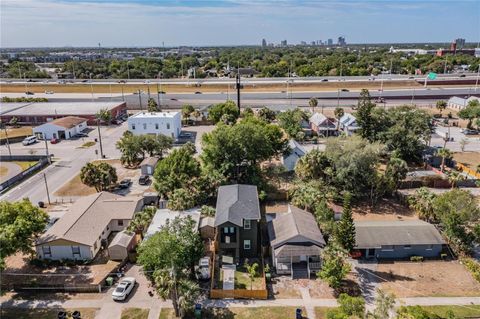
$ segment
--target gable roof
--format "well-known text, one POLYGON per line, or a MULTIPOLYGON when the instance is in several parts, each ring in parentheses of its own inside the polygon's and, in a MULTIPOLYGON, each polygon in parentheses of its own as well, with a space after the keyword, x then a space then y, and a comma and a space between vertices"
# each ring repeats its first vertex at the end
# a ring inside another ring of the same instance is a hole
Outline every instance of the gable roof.
POLYGON ((83 197, 76 201, 68 212, 63 216, 37 240, 37 245, 44 244, 52 241, 61 239, 86 245, 92 246, 111 221, 118 219, 128 220, 133 218, 135 212, 139 210, 143 202, 141 197, 125 197, 107 192, 101 192, 89 196, 83 197))
POLYGON ((220 186, 218 190, 215 219, 215 227, 228 222, 232 223, 239 226, 243 226, 243 219, 254 220, 258 220, 261 218, 257 188, 255 185, 233 184, 233 185, 220 186))
POLYGON ((159 160, 157 157, 147 157, 141 162, 140 166, 147 165, 153 166, 155 167, 159 160))
POLYGON ((352 126, 352 125, 356 126, 356 118, 350 113, 345 113, 339 120, 342 125, 345 126, 352 126))
POLYGON ((163 209, 158 209, 155 214, 148 228, 144 237, 147 238, 151 236, 160 231, 162 227, 166 225, 168 221, 173 221, 176 217, 183 218, 181 219, 190 217, 194 222, 193 228, 194 227, 193 231, 197 232, 200 222, 200 218, 201 214, 200 212, 200 208, 196 207, 188 210, 182 211, 173 211, 167 208, 163 209))
POLYGON ((87 119, 79 117, 73 116, 65 116, 67 117, 58 118, 44 124, 42 125, 47 125, 51 124, 69 129, 74 127, 82 123, 87 121, 87 119))
POLYGON ((304 156, 306 153, 305 149, 297 142, 293 139, 290 139, 288 143, 289 149, 290 147, 291 152, 287 154, 283 157, 287 157, 291 155, 296 155, 299 157, 304 156))
POLYGON ((445 242, 439 232, 432 224, 419 220, 410 220, 406 221, 355 221, 356 237, 356 248, 379 248, 383 245, 423 245, 444 244, 445 242))
POLYGON ((131 242, 135 235, 133 232, 131 233, 124 231, 120 231, 122 232, 117 233, 108 247, 109 248, 114 246, 127 247, 131 242))
POLYGON ((325 127, 330 127, 335 126, 335 123, 330 119, 324 115, 320 113, 315 113, 310 117, 309 122, 311 123, 318 127, 322 126, 325 127))
POLYGON ((268 230, 271 246, 275 249, 287 243, 298 236, 302 236, 305 240, 304 242, 309 242, 318 246, 322 247, 326 244, 322 234, 313 215, 310 213, 297 207, 289 205, 287 213, 281 213, 277 214, 276 218, 268 223, 268 230))

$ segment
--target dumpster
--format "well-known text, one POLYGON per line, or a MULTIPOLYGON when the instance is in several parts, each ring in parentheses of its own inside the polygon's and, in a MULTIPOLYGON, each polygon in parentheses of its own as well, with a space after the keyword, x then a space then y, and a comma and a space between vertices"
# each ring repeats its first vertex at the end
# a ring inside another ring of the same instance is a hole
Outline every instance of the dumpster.
POLYGON ((108 286, 112 286, 113 284, 113 279, 114 281, 113 277, 107 277, 105 281, 106 281, 106 285, 108 286))

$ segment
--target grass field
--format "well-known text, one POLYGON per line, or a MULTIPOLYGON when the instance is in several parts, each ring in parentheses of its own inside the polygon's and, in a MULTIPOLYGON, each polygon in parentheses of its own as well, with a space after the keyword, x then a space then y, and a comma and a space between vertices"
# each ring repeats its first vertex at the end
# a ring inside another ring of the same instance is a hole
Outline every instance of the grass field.
MULTIPOLYGON (((34 83, 28 85, 28 90, 35 93, 43 93, 48 90, 57 93, 98 93, 123 93, 133 93, 139 90, 147 92, 149 88, 152 93, 157 93, 157 84, 134 83, 124 84, 82 84, 34 83)), ((289 90, 296 91, 329 91, 343 88, 354 89, 358 90, 364 88, 373 90, 381 88, 381 81, 357 81, 355 82, 332 82, 310 83, 294 83, 289 85, 289 90)), ((211 84, 205 83, 200 87, 195 87, 193 80, 190 85, 182 84, 161 84, 161 91, 168 93, 191 92, 217 92, 221 91, 225 92, 234 90, 232 85, 224 84, 211 84)), ((244 92, 269 91, 286 91, 286 83, 272 83, 250 84, 248 78, 243 80, 244 92)), ((412 80, 407 80, 403 81, 393 81, 395 82, 384 81, 383 86, 386 89, 417 87, 422 87, 422 85, 412 80)), ((2 87, 2 93, 25 93, 25 84, 12 84, 4 84, 2 87)))
POLYGON ((447 318, 447 312, 452 311, 456 318, 479 317, 480 315, 480 305, 466 305, 464 306, 422 306, 421 308, 433 314, 435 314, 443 318, 447 318))
POLYGON ((148 318, 149 310, 150 309, 136 308, 126 308, 122 310, 121 319, 146 319, 148 318))
MULTIPOLYGON (((295 318, 295 309, 298 307, 253 307, 237 308, 233 307, 231 308, 214 308, 204 309, 202 312, 202 318, 217 319, 248 319, 252 318, 257 319, 276 319, 295 318)), ((174 310, 170 308, 164 308, 161 312, 159 319, 175 319, 174 310)), ((305 314, 305 309, 302 310, 305 314)), ((189 319, 193 317, 186 317, 189 319)))
MULTIPOLYGON (((23 127, 13 128, 7 128, 7 134, 9 138, 11 138, 23 136, 29 136, 33 134, 32 127, 28 126, 21 126, 23 127)), ((4 139, 6 137, 5 132, 5 130, 0 130, 0 139, 4 139)))
POLYGON ((37 163, 37 161, 16 161, 12 162, 20 166, 22 170, 23 171, 29 168, 37 163))
POLYGON ((81 182, 79 174, 67 182, 59 189, 55 192, 56 197, 57 196, 85 196, 90 195, 96 193, 96 192, 95 188, 87 186, 81 182))
MULTIPOLYGON (((4 308, 0 310, 0 318, 5 319, 33 319, 31 318, 40 319, 57 319, 58 312, 62 310, 65 311, 74 311, 71 309, 16 309, 10 308, 6 309, 4 308)), ((97 308, 81 308, 80 310, 82 319, 94 319, 95 315, 98 310, 97 308)), ((72 318, 69 315, 68 319, 72 318)))
POLYGON ((329 309, 333 309, 334 308, 324 307, 316 307, 314 308, 315 314, 317 319, 323 319, 327 318, 327 312, 329 309))

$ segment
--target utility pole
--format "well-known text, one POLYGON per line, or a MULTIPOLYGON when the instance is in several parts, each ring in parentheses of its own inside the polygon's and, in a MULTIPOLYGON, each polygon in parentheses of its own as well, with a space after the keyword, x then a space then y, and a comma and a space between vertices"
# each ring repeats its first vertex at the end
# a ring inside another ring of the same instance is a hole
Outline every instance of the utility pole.
POLYGON ((6 125, 2 123, 3 128, 4 130, 6 141, 6 143, 8 150, 10 158, 12 157, 11 150, 9 142, 8 134, 7 132, 6 125))
POLYGON ((94 100, 93 86, 92 79, 92 73, 89 74, 90 80, 91 95, 92 103, 94 100))
POLYGON ((130 79, 129 65, 130 61, 127 61, 127 77, 129 81, 130 79))
POLYGON ((47 181, 45 172, 44 174, 43 172, 44 181, 46 189, 47 197, 49 206, 51 204, 49 192, 47 181))
POLYGON ((477 73, 475 88, 474 90, 475 92, 476 93, 478 86, 480 74, 480 65, 479 65, 477 73))
POLYGON ((101 136, 100 124, 100 120, 98 118, 97 120, 97 124, 99 139, 100 152, 102 160, 104 158, 103 149, 102 141, 101 136))
POLYGON ((47 140, 45 132, 43 135, 43 140, 44 138, 45 144, 46 156, 49 164, 51 164, 51 159, 49 153, 47 140))
POLYGON ((241 111, 241 104, 240 93, 241 87, 240 72, 238 67, 237 72, 236 80, 237 96, 237 104, 239 112, 241 111))
POLYGON ((158 109, 160 109, 160 96, 159 85, 157 82, 157 99, 158 109))
POLYGON ((141 95, 141 91, 139 88, 138 92, 139 100, 140 110, 142 110, 142 104, 141 95))

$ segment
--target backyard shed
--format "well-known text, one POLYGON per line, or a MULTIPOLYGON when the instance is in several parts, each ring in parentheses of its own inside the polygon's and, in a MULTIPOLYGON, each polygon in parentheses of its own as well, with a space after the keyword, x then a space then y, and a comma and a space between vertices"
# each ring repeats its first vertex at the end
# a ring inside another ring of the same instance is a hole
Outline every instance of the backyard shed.
POLYGON ((134 249, 137 243, 135 234, 132 232, 122 231, 117 233, 108 247, 108 253, 111 260, 120 260, 120 261, 124 260, 128 257, 128 253, 134 249))
POLYGON ((143 175, 153 175, 156 166, 159 160, 158 158, 154 157, 147 157, 142 161, 140 165, 141 173, 143 175))
POLYGON ((215 234, 215 229, 214 224, 215 220, 214 217, 201 217, 200 221, 199 228, 200 235, 202 239, 212 239, 213 241, 215 234))

